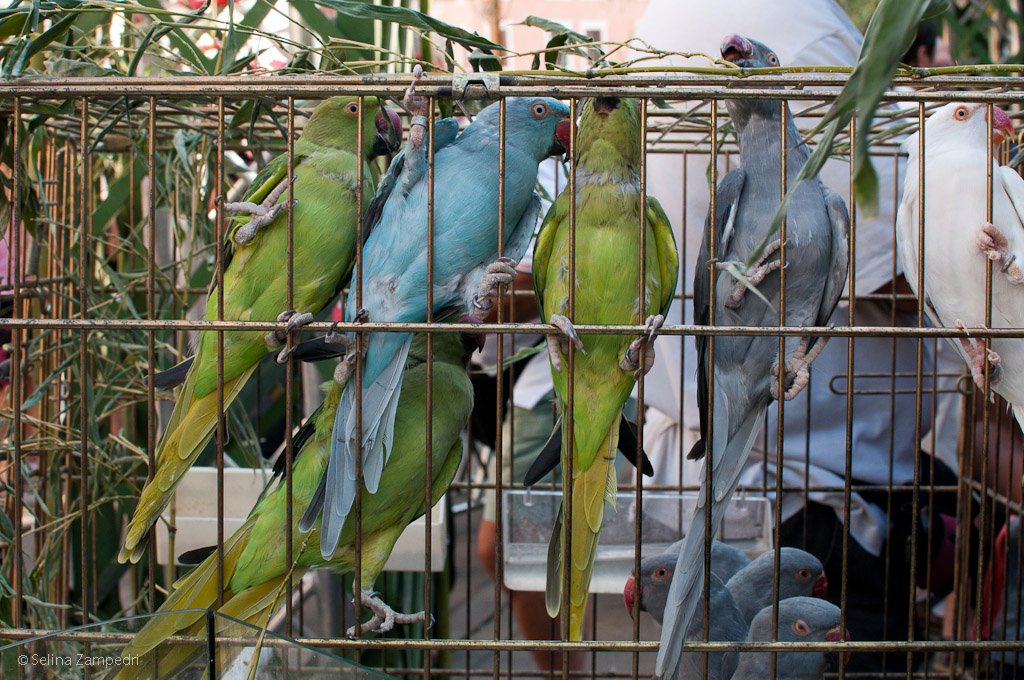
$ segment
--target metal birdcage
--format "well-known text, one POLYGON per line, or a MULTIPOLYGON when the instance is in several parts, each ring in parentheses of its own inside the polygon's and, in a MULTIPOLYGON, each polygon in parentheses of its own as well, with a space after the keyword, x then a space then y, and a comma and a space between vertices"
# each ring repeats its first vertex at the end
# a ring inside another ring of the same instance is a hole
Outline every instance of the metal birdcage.
MULTIPOLYGON (((189 333, 284 330, 275 319, 200 320, 208 284, 220 281, 226 201, 235 198, 270 157, 283 152, 291 169, 295 140, 313 103, 338 94, 401 99, 407 76, 335 77, 214 77, 15 80, 0 87, 0 107, 8 134, 2 170, 9 179, 10 275, 0 291, 9 376, 0 424, 3 580, 4 671, 22 677, 101 677, 109 669, 22 662, 15 655, 113 657, 131 637, 132 623, 120 619, 156 611, 181 568, 175 565, 181 498, 138 565, 118 566, 114 559, 171 403, 143 378, 188 356, 189 333)), ((839 484, 786 486, 783 474, 740 490, 744 499, 766 499, 764 534, 772 550, 781 546, 782 492, 807 502, 814 494, 838 494, 845 509, 839 560, 849 565, 851 494, 870 498, 894 524, 909 525, 905 545, 885 542, 882 579, 905 577, 904 600, 888 602, 879 617, 900 615, 908 626, 898 638, 827 643, 828 650, 886 654, 884 671, 855 673, 835 656, 837 677, 1005 677, 990 674, 992 652, 1024 652, 1016 630, 999 640, 981 636, 984 586, 999 532, 1020 510, 1020 435, 1008 414, 976 392, 959 363, 952 372, 927 359, 953 330, 928 327, 922 302, 899 290, 863 290, 851 263, 843 323, 814 332, 849 346, 846 372, 821 379, 847 414, 832 453, 846 466, 839 484), (931 441, 932 457, 914 459, 912 479, 867 484, 854 478, 853 426, 861 420, 910 423, 915 443, 931 441), (960 395, 955 469, 950 479, 936 473, 935 437, 921 422, 934 419, 939 394, 960 395), (949 582, 941 596, 929 590, 933 564, 922 560, 923 527, 939 525, 938 498, 951 518, 949 582), (894 354, 889 372, 855 371, 853 346, 856 338, 891 338, 894 354), (863 304, 888 309, 889 323, 858 324, 853 312, 863 304), (915 371, 897 369, 895 341, 916 342, 915 371), (863 395, 873 395, 885 409, 867 412, 853 405, 863 395), (916 321, 897 325, 897 306, 903 306, 916 321)), ((566 631, 552 622, 547 640, 526 639, 513 614, 520 590, 508 590, 510 532, 525 527, 526 514, 502 521, 560 486, 544 482, 530 491, 512 478, 515 374, 505 363, 531 337, 555 332, 548 324, 517 317, 515 301, 534 294, 515 285, 500 295, 496 319, 480 325, 456 323, 315 322, 289 335, 289 347, 304 335, 342 331, 487 332, 499 358, 491 380, 482 379, 462 465, 443 506, 428 513, 413 544, 415 578, 388 575, 377 587, 393 598, 434 614, 435 626, 399 629, 387 636, 346 639, 342 633, 359 615, 346 601, 351 582, 314 574, 288 581, 269 633, 244 629, 210 612, 201 635, 174 641, 208 648, 195 667, 221 677, 216 649, 260 641, 264 649, 305 649, 263 664, 265 675, 372 673, 338 660, 341 656, 391 675, 649 677, 657 649, 657 628, 643 616, 631 620, 616 596, 592 596, 588 641, 567 643, 566 631), (486 490, 495 505, 494 580, 479 569, 475 545, 486 490), (550 654, 550 668, 540 670, 530 661, 529 651, 550 654)), ((736 138, 720 105, 727 99, 758 98, 793 104, 802 134, 813 128, 847 76, 804 73, 792 75, 637 75, 588 78, 511 76, 456 80, 430 75, 417 86, 432 104, 476 110, 483 99, 546 95, 570 101, 575 113, 584 98, 599 96, 640 98, 645 140, 640 189, 651 193, 648 161, 676 165, 683 177, 675 192, 657 197, 680 217, 681 287, 676 306, 689 298, 695 258, 685 236, 704 233, 704 222, 686 217, 736 162, 736 138)), ((267 478, 234 470, 265 468, 264 456, 279 455, 291 466, 293 432, 319 400, 319 383, 327 374, 289 359, 283 367, 265 359, 245 397, 246 408, 223 409, 223 344, 221 340, 218 425, 206 462, 214 493, 204 496, 220 558, 232 529, 225 522, 245 477, 257 490, 267 478)), ((848 161, 854 135, 871 135, 872 161, 892 174, 879 199, 895 207, 902 189, 900 144, 935 105, 954 100, 1018 106, 1022 97, 1013 78, 935 77, 922 82, 897 79, 872 130, 850 129, 838 139, 839 163, 848 161)), ((699 492, 702 482, 683 466, 683 437, 667 460, 679 473, 652 484, 630 469, 620 474, 620 491, 633 511, 655 501, 699 492)), ((700 326, 685 316, 661 328, 661 346, 685 347, 697 335, 800 336, 806 328, 700 326)), ((627 569, 638 569, 648 511, 625 516, 619 545, 628 547, 627 569)), ((784 439, 785 423, 815 417, 773 404, 777 447, 809 460, 810 439, 799 453, 784 439)), ((647 376, 636 390, 638 441, 645 440, 647 376)), ((280 259, 292 301, 293 253, 288 209, 289 246, 280 259)), ((580 331, 636 335, 642 326, 577 326, 580 331)), ((574 186, 575 170, 568 161, 548 191, 574 186)), ((1003 629, 1016 624, 1021 605, 1004 596, 1003 629)), ((844 566, 838 588, 845 621, 852 575, 844 566)), ((1019 580, 1021 536, 1002 566, 1019 580)), ((859 207, 851 203, 851 262, 856 262, 859 207)), ((1022 337, 1022 329, 990 329, 972 337, 1022 337)), ((694 367, 683 359, 675 385, 693 381, 694 367)), ((736 643, 694 643, 695 651, 734 649, 736 643)), ((432 212, 422 241, 433 264, 432 212)), ((687 398, 680 392, 672 419, 684 423, 687 398)), ((758 455, 767 469, 771 444, 766 433, 758 455)), ((753 643, 775 652, 798 643, 753 643)), ((292 561, 291 522, 283 542, 292 561)), ((371 198, 358 193, 360 214, 371 198)))

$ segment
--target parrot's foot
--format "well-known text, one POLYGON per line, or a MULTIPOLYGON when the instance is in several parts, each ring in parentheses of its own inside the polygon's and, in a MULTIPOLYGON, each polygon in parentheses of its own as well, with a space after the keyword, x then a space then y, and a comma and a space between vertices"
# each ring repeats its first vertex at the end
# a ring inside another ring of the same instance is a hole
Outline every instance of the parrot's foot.
POLYGON ((356 313, 354 320, 354 322, 359 323, 363 323, 369 320, 370 316, 368 310, 364 308, 360 308, 356 313))
MULTIPOLYGON (((970 361, 972 378, 979 389, 985 391, 985 366, 986 362, 990 365, 989 376, 989 386, 994 385, 998 383, 1001 377, 1000 355, 991 349, 986 349, 983 341, 974 342, 969 338, 957 338, 970 361)), ((955 326, 961 330, 968 330, 963 321, 958 319, 955 326)), ((980 323, 976 328, 984 330, 987 328, 980 323)))
MULTIPOLYGON (((781 240, 777 239, 766 246, 761 257, 756 264, 748 267, 741 280, 736 281, 732 291, 725 301, 724 306, 731 309, 739 308, 743 301, 748 287, 753 287, 758 285, 771 273, 781 268, 782 264, 781 259, 776 259, 769 262, 768 259, 781 248, 781 240)), ((728 269, 731 263, 719 263, 715 265, 720 269, 728 269)))
POLYGON ((421 148, 423 144, 428 121, 429 103, 429 97, 415 94, 416 86, 424 74, 421 66, 417 64, 413 71, 413 79, 403 98, 403 104, 411 116, 410 127, 410 143, 413 149, 421 148))
MULTIPOLYGON (((278 330, 269 331, 265 336, 264 340, 269 350, 279 349, 286 341, 289 333, 302 326, 310 323, 314 320, 314 316, 309 313, 299 313, 295 310, 288 310, 279 314, 277 318, 277 322, 287 322, 286 327, 284 331, 278 330)), ((291 352, 287 350, 282 350, 279 354, 276 360, 279 363, 284 363, 291 352)))
POLYGON ((977 243, 981 251, 991 260, 996 263, 1011 282, 1019 285, 1024 283, 1024 269, 1019 265, 1024 264, 1024 258, 1020 257, 1015 253, 1010 252, 1008 240, 996 226, 990 223, 984 223, 977 237, 977 243))
MULTIPOLYGON (((811 364, 823 350, 828 341, 829 337, 820 337, 813 347, 808 350, 810 343, 810 338, 802 338, 795 352, 786 362, 786 371, 782 382, 785 390, 781 396, 787 401, 794 399, 809 383, 809 369, 811 364)), ((779 380, 772 380, 770 386, 771 395, 775 400, 779 400, 779 380)), ((779 375, 779 365, 777 361, 771 368, 771 375, 776 379, 779 375)))
POLYGON ((501 257, 487 266, 472 304, 475 310, 482 312, 488 312, 493 306, 492 297, 498 294, 501 285, 509 286, 514 281, 516 270, 516 262, 510 258, 501 257))
POLYGON ((340 360, 333 373, 333 379, 338 385, 343 386, 347 383, 354 371, 357 355, 353 353, 347 355, 340 360))
MULTIPOLYGON (((370 589, 363 588, 354 600, 358 599, 360 605, 370 610, 373 615, 368 621, 358 626, 358 634, 364 634, 368 632, 374 632, 384 634, 392 630, 396 624, 407 624, 423 622, 427 619, 424 611, 411 614, 397 612, 384 602, 379 595, 370 589)), ((353 638, 357 636, 356 627, 352 626, 345 632, 348 637, 353 638)), ((429 624, 433 625, 433 616, 429 624)))
MULTIPOLYGON (((281 182, 270 192, 261 204, 257 204, 250 202, 233 202, 224 204, 224 209, 230 212, 251 214, 252 217, 249 222, 239 227, 236 231, 233 238, 236 244, 245 245, 251 241, 262 228, 272 223, 279 213, 288 206, 287 202, 277 203, 281 196, 295 180, 294 175, 289 182, 281 182)), ((292 205, 297 205, 297 200, 293 200, 292 205)))
POLYGON ((631 343, 619 365, 623 370, 632 371, 637 379, 649 372, 655 361, 654 338, 657 331, 663 325, 665 320, 664 315, 650 315, 646 320, 645 324, 646 328, 644 335, 636 339, 631 343), (643 365, 640 364, 641 352, 643 347, 643 365))
POLYGON ((567 317, 553 313, 548 322, 562 332, 562 336, 549 335, 547 339, 548 349, 551 362, 556 371, 561 371, 561 361, 558 354, 569 354, 568 342, 572 342, 573 346, 582 353, 586 354, 583 343, 578 336, 572 324, 567 317))
POLYGON ((335 321, 332 325, 329 331, 324 337, 324 342, 327 344, 339 344, 344 346, 346 352, 351 351, 355 344, 354 340, 343 333, 338 332, 337 327, 339 322, 335 321))

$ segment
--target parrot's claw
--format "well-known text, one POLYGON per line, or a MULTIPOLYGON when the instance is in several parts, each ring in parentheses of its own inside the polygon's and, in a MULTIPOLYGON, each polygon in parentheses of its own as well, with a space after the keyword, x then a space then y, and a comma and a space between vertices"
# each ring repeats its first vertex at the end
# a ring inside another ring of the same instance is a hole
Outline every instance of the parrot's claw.
POLYGON ((1019 285, 1024 284, 1024 270, 1021 266, 1024 262, 1024 257, 1020 257, 1015 253, 1010 252, 1008 240, 996 226, 990 223, 985 223, 979 232, 977 238, 979 249, 991 260, 996 263, 1011 282, 1019 285))
MULTIPOLYGON (((362 589, 360 593, 354 600, 358 600, 360 605, 372 611, 372 617, 366 622, 358 625, 358 635, 373 632, 380 634, 385 634, 391 631, 396 624, 410 624, 426 621, 426 615, 423 611, 412 614, 406 614, 397 612, 384 602, 379 595, 370 589, 362 589)), ((356 625, 346 630, 346 635, 351 638, 355 638, 357 634, 356 625)), ((433 617, 431 616, 429 625, 433 625, 433 617)))
MULTIPOLYGON (((239 227, 233 237, 236 244, 245 245, 251 241, 262 228, 272 223, 280 212, 288 206, 287 202, 277 203, 284 192, 294 183, 296 178, 293 176, 289 182, 281 182, 270 192, 261 204, 257 204, 250 202, 239 202, 225 203, 223 207, 230 212, 250 214, 252 217, 249 222, 239 227)), ((293 207, 299 203, 296 199, 291 202, 293 207)))
MULTIPOLYGON (((738 309, 743 301, 748 287, 754 287, 758 285, 771 273, 781 268, 782 264, 781 259, 767 260, 781 248, 781 240, 777 239, 767 245, 757 263, 747 268, 746 272, 742 274, 742 280, 737 280, 731 292, 725 301, 724 306, 731 309, 738 309)), ((733 263, 716 263, 716 268, 723 270, 729 269, 733 263)))
POLYGON ((416 85, 423 76, 423 67, 417 64, 413 71, 413 79, 403 98, 403 105, 411 116, 410 127, 410 145, 415 149, 422 147, 425 137, 429 107, 429 97, 416 94, 416 85))
MULTIPOLYGON (((785 389, 781 397, 787 401, 793 400, 808 384, 810 376, 809 369, 811 364, 823 350, 828 341, 829 337, 819 337, 813 348, 809 348, 810 338, 802 338, 795 352, 786 362, 786 371, 782 382, 785 389)), ((772 380, 770 384, 770 392, 773 399, 780 400, 779 380, 772 380)), ((779 365, 777 361, 772 367, 770 373, 775 378, 779 378, 779 365)))
POLYGON ((333 373, 333 379, 338 385, 343 386, 347 383, 354 371, 357 354, 353 353, 347 355, 340 360, 333 373))
MULTIPOLYGON (((287 336, 297 328, 310 323, 314 320, 314 316, 309 313, 299 313, 295 310, 286 310, 278 315, 277 322, 287 322, 285 330, 277 330, 269 331, 265 336, 264 340, 269 350, 279 349, 287 340, 287 336)), ((287 357, 290 352, 282 351, 277 358, 278 363, 284 363, 287 359, 287 357)))
POLYGON ((500 286, 510 286, 515 278, 516 268, 516 261, 502 256, 487 266, 482 277, 472 304, 475 309, 482 312, 488 312, 493 306, 492 297, 498 294, 500 286))
POLYGON ((358 323, 363 323, 369 320, 370 316, 368 310, 364 308, 360 308, 362 309, 357 310, 354 321, 358 323))
POLYGON ((651 369, 655 361, 654 339, 657 331, 665 323, 664 315, 650 315, 645 321, 645 333, 631 343, 623 358, 619 363, 619 367, 626 371, 633 371, 636 379, 648 373, 651 369), (643 366, 640 361, 642 347, 643 349, 643 366))
MULTIPOLYGON (((971 372, 974 382, 979 389, 985 391, 985 363, 990 365, 988 386, 996 385, 1001 380, 1001 359, 997 352, 990 349, 986 349, 983 341, 974 342, 970 338, 962 337, 958 339, 964 351, 970 360, 971 372)), ((968 330, 963 320, 957 319, 955 325, 959 330, 968 330)), ((987 328, 980 323, 977 328, 983 330, 987 328)), ((992 402, 995 396, 991 396, 992 402)))
POLYGON ((343 333, 339 333, 337 329, 339 322, 335 321, 332 325, 329 331, 324 337, 324 342, 327 344, 339 344, 344 346, 347 352, 352 348, 354 344, 353 340, 343 333))
POLYGON ((562 336, 549 335, 547 340, 550 359, 556 371, 561 371, 561 361, 558 354, 568 354, 568 342, 572 343, 575 348, 582 353, 586 354, 583 343, 577 334, 573 325, 567 317, 553 313, 549 319, 549 323, 560 331, 562 336))

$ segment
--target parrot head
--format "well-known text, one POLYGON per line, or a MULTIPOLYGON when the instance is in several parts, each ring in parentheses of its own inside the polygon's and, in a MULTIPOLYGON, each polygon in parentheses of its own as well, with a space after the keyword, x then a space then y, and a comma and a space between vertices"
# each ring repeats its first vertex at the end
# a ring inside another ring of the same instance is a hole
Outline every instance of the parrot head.
MULTIPOLYGON (((732 63, 741 68, 763 68, 780 66, 780 60, 774 51, 762 43, 740 35, 731 34, 723 38, 720 49, 723 60, 732 63)), ((734 125, 741 131, 752 116, 762 118, 776 118, 781 116, 779 100, 762 99, 727 99, 726 106, 734 125)))
MULTIPOLYGON (((302 138, 321 146, 354 149, 358 142, 359 96, 339 96, 330 98, 317 106, 303 130, 302 138)), ((402 140, 402 127, 400 119, 395 111, 382 105, 376 97, 363 97, 363 148, 367 158, 393 153, 400 147, 402 140)))
MULTIPOLYGON (((803 597, 783 598, 779 604, 778 629, 778 640, 789 642, 799 641, 812 642, 837 641, 844 638, 840 635, 840 609, 835 605, 819 598, 803 597)), ((774 606, 768 605, 757 614, 751 622, 749 640, 770 640, 774 606)))
MULTIPOLYGON (((506 99, 506 137, 508 144, 528 153, 539 162, 547 157, 564 153, 566 148, 561 141, 566 138, 567 127, 558 124, 566 120, 570 111, 568 105, 555 99, 546 97, 511 97, 506 99)), ((496 137, 499 129, 499 102, 488 106, 481 111, 467 130, 486 128, 496 137)))
MULTIPOLYGON (((996 106, 992 106, 991 137, 989 133, 988 105, 984 103, 965 103, 951 102, 934 111, 928 118, 925 125, 925 135, 926 143, 930 140, 940 140, 944 144, 953 139, 958 139, 983 149, 987 143, 1001 144, 1004 140, 1013 138, 1014 132, 1012 121, 1004 110, 996 106)), ((904 144, 905 150, 912 152, 917 149, 917 134, 915 133, 904 144)))
MULTIPOLYGON (((829 590, 823 566, 819 559, 807 552, 793 547, 782 547, 779 551, 779 598, 784 599, 790 597, 805 596, 826 597, 829 590)), ((756 557, 752 562, 733 577, 737 584, 756 593, 772 592, 775 569, 775 551, 770 550, 756 557)), ((729 586, 733 585, 732 579, 729 586)))
POLYGON ((623 595, 624 601, 628 612, 632 616, 635 599, 639 598, 639 610, 649 612, 656 620, 661 621, 670 586, 672 581, 672 576, 677 560, 677 554, 668 552, 642 559, 639 568, 639 577, 630 576, 625 585, 623 595))
POLYGON ((639 164, 641 147, 640 132, 640 112, 639 101, 635 99, 612 97, 593 97, 584 103, 577 136, 578 152, 577 157, 582 166, 590 170, 602 170, 595 165, 614 163, 635 166, 639 164))

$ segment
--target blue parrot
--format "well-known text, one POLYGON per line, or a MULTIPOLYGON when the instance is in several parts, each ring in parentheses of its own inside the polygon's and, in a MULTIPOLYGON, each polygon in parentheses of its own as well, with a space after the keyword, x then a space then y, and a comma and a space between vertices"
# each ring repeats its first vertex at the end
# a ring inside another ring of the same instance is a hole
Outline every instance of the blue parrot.
MULTIPOLYGON (((541 201, 534 191, 539 163, 548 156, 559 154, 568 146, 568 105, 547 97, 507 98, 506 104, 504 211, 505 239, 502 258, 498 258, 498 171, 499 102, 486 107, 454 141, 449 134, 434 134, 434 218, 433 309, 487 310, 497 285, 511 283, 515 263, 524 255, 535 229, 541 201)), ((427 317, 427 166, 425 130, 427 98, 414 94, 415 82, 405 99, 413 116, 409 141, 400 158, 396 158, 367 210, 369 235, 364 245, 364 271, 355 273, 345 312, 346 321, 368 318, 376 322, 424 322, 427 317), (362 284, 362 309, 356 309, 356 289, 362 284)), ((393 442, 395 414, 412 333, 379 332, 368 334, 362 377, 362 429, 363 477, 366 490, 375 494, 393 442)), ((326 473, 299 527, 311 527, 322 510, 321 553, 327 557, 333 553, 356 493, 355 458, 357 454, 355 392, 348 378, 358 354, 351 352, 335 378, 347 382, 335 416, 331 453, 326 473)))

